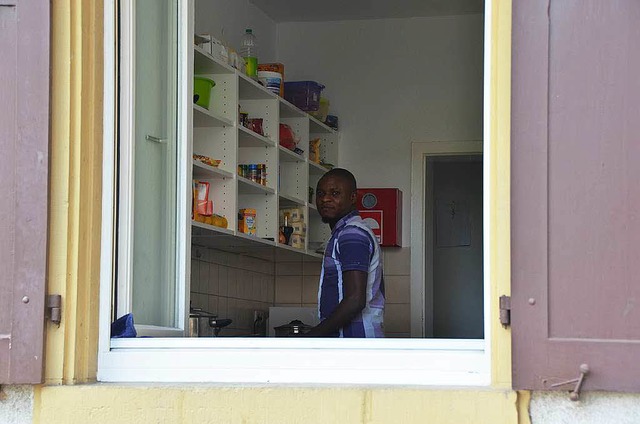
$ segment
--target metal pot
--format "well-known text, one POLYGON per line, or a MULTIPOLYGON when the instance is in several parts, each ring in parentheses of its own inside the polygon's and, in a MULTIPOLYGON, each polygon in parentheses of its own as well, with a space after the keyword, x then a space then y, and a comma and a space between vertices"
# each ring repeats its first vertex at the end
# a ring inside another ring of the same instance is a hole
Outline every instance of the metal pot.
POLYGON ((209 326, 209 320, 212 318, 217 318, 217 315, 211 313, 203 310, 200 308, 191 308, 189 318, 189 337, 198 337, 203 336, 205 332, 209 326))
POLYGON ((290 323, 276 327, 274 327, 276 337, 293 337, 305 334, 311 330, 312 326, 305 324, 299 320, 294 320, 290 322, 290 323))

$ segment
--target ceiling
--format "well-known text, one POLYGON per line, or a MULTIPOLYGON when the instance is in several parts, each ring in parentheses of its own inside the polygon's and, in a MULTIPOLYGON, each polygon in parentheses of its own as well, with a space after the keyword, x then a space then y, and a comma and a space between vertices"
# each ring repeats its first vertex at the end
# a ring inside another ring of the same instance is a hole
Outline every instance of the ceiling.
POLYGON ((277 22, 331 21, 369 19, 400 18, 459 15, 483 13, 484 5, 484 0, 321 0, 249 0, 263 11, 272 19, 277 22))

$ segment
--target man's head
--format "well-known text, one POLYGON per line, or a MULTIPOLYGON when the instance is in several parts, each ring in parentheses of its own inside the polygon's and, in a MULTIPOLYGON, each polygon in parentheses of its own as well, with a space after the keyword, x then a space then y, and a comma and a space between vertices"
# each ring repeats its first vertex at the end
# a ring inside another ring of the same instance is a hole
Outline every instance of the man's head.
POLYGON ((330 224, 331 228, 343 217, 352 211, 356 209, 356 203, 357 195, 355 178, 351 172, 341 168, 334 168, 322 176, 317 185, 316 192, 316 204, 323 222, 330 224))

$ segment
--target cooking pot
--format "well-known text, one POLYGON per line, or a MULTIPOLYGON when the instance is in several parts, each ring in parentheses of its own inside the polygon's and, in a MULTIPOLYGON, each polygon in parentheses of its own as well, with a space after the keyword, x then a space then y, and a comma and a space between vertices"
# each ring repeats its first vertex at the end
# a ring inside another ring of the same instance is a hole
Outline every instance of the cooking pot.
POLYGON ((211 313, 203 310, 200 308, 191 308, 189 318, 189 337, 199 337, 204 335, 204 333, 208 326, 210 318, 217 318, 217 315, 211 313))
POLYGON ((312 326, 305 324, 299 320, 294 320, 290 322, 290 323, 276 327, 274 327, 276 337, 293 337, 305 334, 311 330, 312 326))

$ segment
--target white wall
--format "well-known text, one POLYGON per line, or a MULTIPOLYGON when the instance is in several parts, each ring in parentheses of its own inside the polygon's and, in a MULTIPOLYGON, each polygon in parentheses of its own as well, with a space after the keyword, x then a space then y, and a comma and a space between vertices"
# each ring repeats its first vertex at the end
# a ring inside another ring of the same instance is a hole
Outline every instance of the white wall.
POLYGON ((274 21, 247 0, 195 0, 195 30, 196 34, 206 33, 227 42, 237 50, 239 50, 242 37, 246 28, 252 28, 258 40, 258 49, 259 61, 264 63, 276 61, 276 25, 274 21))
POLYGON ((277 61, 284 63, 286 80, 315 80, 327 86, 324 93, 331 102, 331 113, 340 116, 340 165, 354 172, 361 187, 399 187, 403 192, 403 246, 410 246, 410 166, 411 142, 438 140, 481 140, 482 134, 483 15, 467 15, 446 17, 277 24, 277 61))

